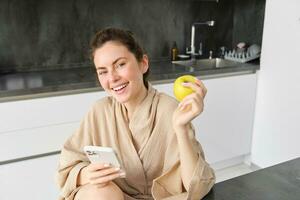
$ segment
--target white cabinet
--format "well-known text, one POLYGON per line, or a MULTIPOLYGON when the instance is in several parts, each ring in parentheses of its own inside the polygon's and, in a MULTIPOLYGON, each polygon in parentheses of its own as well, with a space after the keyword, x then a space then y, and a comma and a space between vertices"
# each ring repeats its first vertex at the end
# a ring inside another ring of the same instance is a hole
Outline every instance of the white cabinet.
MULTIPOLYGON (((71 135, 79 125, 80 121, 84 116, 95 101, 105 96, 105 92, 92 92, 73 95, 59 96, 20 101, 10 102, 0 104, 0 119, 1 123, 0 130, 0 163, 5 161, 47 153, 60 150, 67 137, 71 135)), ((52 155, 8 164, 0 165, 0 188, 2 188, 0 195, 0 200, 16 200, 21 199, 42 200, 50 200, 58 198, 58 189, 54 181, 55 172, 57 168, 59 155, 52 155)))
POLYGON ((76 94, 71 95, 59 96, 40 98, 25 100, 0 103, 0 118, 1 124, 0 129, 0 133, 33 128, 38 127, 43 127, 49 125, 56 124, 60 124, 68 122, 75 122, 79 121, 86 112, 89 107, 98 99, 102 98, 106 94, 102 92, 96 92, 76 94))
POLYGON ((198 140, 200 141, 206 154, 207 158, 210 163, 215 163, 228 160, 240 156, 250 154, 251 150, 252 130, 253 126, 256 90, 256 74, 252 74, 248 75, 245 75, 214 79, 203 81, 208 89, 207 95, 205 99, 205 108, 203 114, 195 119, 194 123, 196 130, 198 140))
POLYGON ((41 158, 8 164, 4 165, 0 165, 0 189, 1 187, 0 198, 2 200, 18 200, 22 199, 33 200, 50 200, 57 199, 59 192, 58 188, 55 183, 55 172, 57 168, 58 164, 58 154, 53 156, 48 156, 41 158))
MULTIPOLYGON (((205 100, 205 107, 203 113, 193 121, 196 131, 196 136, 203 148, 208 162, 212 164, 217 164, 221 162, 250 154, 251 148, 252 131, 254 112, 256 89, 256 74, 246 74, 248 75, 243 75, 204 80, 204 82, 208 90, 205 100)), ((173 96, 173 83, 168 84, 156 85, 154 87, 161 91, 173 96)))
POLYGON ((95 101, 105 96, 105 91, 95 92, 53 97, 42 98, 12 102, 0 103, 0 120, 1 124, 0 129, 0 162, 13 159, 51 152, 60 150, 66 138, 72 134, 79 125, 80 121, 84 116, 95 101), (13 152, 8 150, 14 148, 13 152))
MULTIPOLYGON (((13 159, 56 151, 60 150, 66 138, 73 133, 78 126, 80 121, 93 103, 106 95, 104 91, 62 96, 3 103, 0 104, 0 119, 1 123, 0 132, 0 162, 13 159), (9 151, 12 147, 15 151, 9 151)), ((203 81, 208 89, 207 95, 205 99, 205 108, 203 113, 193 121, 196 130, 197 138, 203 146, 207 159, 211 163, 215 163, 250 153, 256 89, 256 74, 249 74, 245 75, 233 76, 221 78, 209 79, 203 81)), ((157 89, 173 96, 173 83, 163 84, 153 85, 157 89)))

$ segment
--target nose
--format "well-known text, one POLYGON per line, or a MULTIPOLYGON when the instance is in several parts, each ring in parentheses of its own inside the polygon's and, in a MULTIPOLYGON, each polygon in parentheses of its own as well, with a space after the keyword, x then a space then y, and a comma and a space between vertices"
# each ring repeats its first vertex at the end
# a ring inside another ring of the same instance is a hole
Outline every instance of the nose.
POLYGON ((120 76, 118 74, 115 70, 111 70, 113 71, 109 72, 109 81, 112 82, 117 82, 115 81, 119 80, 120 76))

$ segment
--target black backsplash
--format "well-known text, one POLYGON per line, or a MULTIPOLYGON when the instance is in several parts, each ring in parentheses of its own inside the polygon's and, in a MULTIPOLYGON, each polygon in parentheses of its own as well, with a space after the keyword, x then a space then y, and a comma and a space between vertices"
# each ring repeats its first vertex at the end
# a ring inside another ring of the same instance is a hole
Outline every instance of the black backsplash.
POLYGON ((168 58, 172 42, 176 41, 181 54, 185 52, 185 48, 190 45, 190 32, 192 23, 198 21, 216 20, 215 27, 200 26, 196 28, 196 48, 202 42, 206 53, 210 50, 216 51, 221 45, 231 49, 237 42, 242 41, 261 44, 264 14, 265 0, 222 0, 218 3, 198 0, 73 0, 0 0, 0 73, 8 70, 21 71, 44 70, 55 68, 62 68, 78 66, 88 66, 90 62, 88 57, 89 43, 91 37, 99 29, 110 26, 128 29, 134 32, 146 50, 152 60, 168 58))
POLYGON ((265 0, 235 0, 234 7, 233 30, 232 44, 235 45, 240 42, 245 42, 249 44, 253 44, 255 43, 261 45, 262 41, 263 28, 264 22, 265 4, 265 0))

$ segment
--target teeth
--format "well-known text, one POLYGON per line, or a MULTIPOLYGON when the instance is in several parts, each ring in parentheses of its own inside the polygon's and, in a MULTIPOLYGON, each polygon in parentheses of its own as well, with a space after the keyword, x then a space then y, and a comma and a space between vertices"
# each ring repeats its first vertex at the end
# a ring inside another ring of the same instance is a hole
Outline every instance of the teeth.
POLYGON ((122 89, 128 85, 126 84, 119 86, 115 88, 112 89, 116 91, 117 91, 122 89))

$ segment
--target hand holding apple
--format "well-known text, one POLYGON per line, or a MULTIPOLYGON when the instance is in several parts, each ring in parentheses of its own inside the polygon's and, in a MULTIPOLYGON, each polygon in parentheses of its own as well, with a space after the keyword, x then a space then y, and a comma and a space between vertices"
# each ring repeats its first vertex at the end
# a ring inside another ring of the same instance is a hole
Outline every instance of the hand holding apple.
POLYGON ((174 86, 174 93, 176 97, 180 102, 177 109, 175 111, 173 115, 173 124, 174 130, 179 129, 181 128, 179 127, 184 127, 189 123, 203 111, 204 105, 204 101, 203 101, 207 91, 203 83, 195 77, 190 75, 186 75, 181 77, 180 77, 175 81, 174 86))
POLYGON ((174 83, 174 94, 177 100, 181 102, 184 98, 186 96, 194 92, 192 89, 181 84, 189 82, 195 83, 197 79, 194 76, 190 75, 183 75, 176 79, 174 83))

